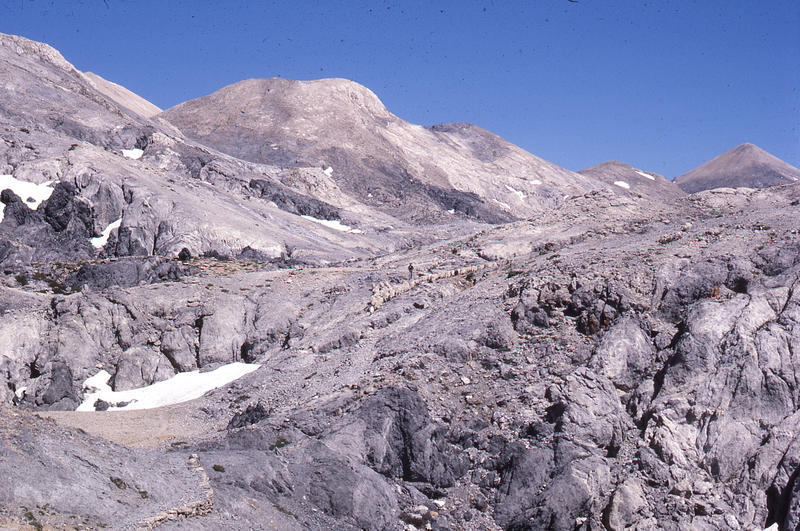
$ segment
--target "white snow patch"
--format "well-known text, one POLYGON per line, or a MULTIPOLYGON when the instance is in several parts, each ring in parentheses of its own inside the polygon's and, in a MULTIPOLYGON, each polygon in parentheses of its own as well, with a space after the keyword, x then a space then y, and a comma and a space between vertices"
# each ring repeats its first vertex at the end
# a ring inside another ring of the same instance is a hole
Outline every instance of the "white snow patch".
POLYGON ((325 167, 322 172, 329 176, 331 176, 333 173, 333 168, 331 167, 325 167))
POLYGON ((773 523, 773 524, 769 526, 770 527, 764 529, 764 531, 779 531, 779 527, 777 523, 773 523))
POLYGON ((102 235, 98 237, 91 238, 90 241, 92 245, 96 248, 101 248, 106 245, 110 236, 112 232, 120 227, 121 222, 121 218, 111 223, 102 231, 102 235))
POLYGON ((455 214, 455 209, 449 209, 447 212, 451 214, 455 214))
POLYGON ((543 182, 538 179, 533 179, 533 180, 529 182, 534 185, 541 185, 542 183, 543 182))
POLYGON ((24 397, 27 387, 23 386, 15 390, 15 396, 20 400, 24 397))
POLYGON ((131 410, 155 408, 179 403, 198 398, 210 390, 223 386, 259 368, 260 364, 249 364, 235 362, 204 373, 197 371, 180 373, 168 379, 145 387, 123 391, 113 391, 108 383, 111 376, 107 371, 103 370, 84 381, 83 388, 86 393, 82 404, 78 407, 76 411, 94 411, 94 404, 99 398, 111 404, 129 402, 123 407, 110 406, 108 410, 131 410))
MULTIPOLYGON (((37 184, 25 181, 18 180, 11 175, 0 175, 0 191, 10 189, 21 198, 25 205, 34 210, 44 201, 48 199, 53 191, 51 180, 41 184, 37 184)), ((2 221, 4 214, 4 204, 0 204, 0 221, 2 221)))
POLYGON ((343 232, 359 234, 364 232, 358 229, 354 229, 347 225, 342 224, 339 220, 324 220, 316 218, 306 215, 302 215, 301 217, 315 222, 323 225, 329 228, 343 232))
POLYGON ((624 189, 630 189, 630 185, 627 182, 623 181, 615 181, 613 184, 624 189))
POLYGON ((656 181, 655 177, 645 172, 640 171, 636 170, 636 173, 650 180, 656 181))
POLYGON ((129 150, 123 149, 122 152, 123 156, 130 159, 137 160, 141 158, 143 154, 143 149, 134 148, 129 150))
POLYGON ((524 201, 525 197, 526 199, 526 194, 523 192, 512 187, 508 185, 505 185, 506 189, 515 194, 518 196, 520 201, 524 201))

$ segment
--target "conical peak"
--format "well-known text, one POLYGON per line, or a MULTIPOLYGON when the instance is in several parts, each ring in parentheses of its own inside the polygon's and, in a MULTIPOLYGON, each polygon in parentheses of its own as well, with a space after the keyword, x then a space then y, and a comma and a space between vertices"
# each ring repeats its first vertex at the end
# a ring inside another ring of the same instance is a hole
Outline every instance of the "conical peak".
POLYGON ((759 147, 751 143, 743 143, 731 149, 708 162, 707 164, 715 163, 715 165, 727 165, 732 164, 738 166, 742 166, 750 164, 785 164, 783 161, 759 147))
POLYGON ((744 187, 759 188, 796 181, 800 176, 800 170, 794 167, 757 146, 751 143, 744 143, 735 147, 676 178, 675 182, 686 191, 691 193, 713 188, 726 187, 744 187))

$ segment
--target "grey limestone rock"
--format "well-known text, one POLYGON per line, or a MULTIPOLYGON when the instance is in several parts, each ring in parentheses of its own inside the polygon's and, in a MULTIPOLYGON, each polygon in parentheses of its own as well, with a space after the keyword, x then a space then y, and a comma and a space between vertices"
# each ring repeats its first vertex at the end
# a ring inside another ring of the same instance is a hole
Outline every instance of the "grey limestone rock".
POLYGON ((122 353, 114 374, 113 385, 114 390, 121 391, 147 386, 153 383, 164 380, 175 374, 174 370, 166 358, 157 351, 143 347, 133 347, 122 353))
POLYGON ((363 435, 366 452, 365 459, 368 465, 383 474, 393 477, 401 477, 408 481, 423 481, 438 487, 450 487, 465 470, 465 463, 448 442, 444 426, 438 426, 430 420, 424 403, 416 393, 403 388, 385 388, 362 404, 357 413, 358 417, 366 424, 363 435))
POLYGON ((653 365, 656 353, 654 346, 648 336, 642 329, 640 324, 634 319, 626 317, 622 319, 611 328, 605 332, 598 346, 590 363, 592 367, 613 382, 615 386, 626 391, 632 390, 634 386, 640 382, 653 365))

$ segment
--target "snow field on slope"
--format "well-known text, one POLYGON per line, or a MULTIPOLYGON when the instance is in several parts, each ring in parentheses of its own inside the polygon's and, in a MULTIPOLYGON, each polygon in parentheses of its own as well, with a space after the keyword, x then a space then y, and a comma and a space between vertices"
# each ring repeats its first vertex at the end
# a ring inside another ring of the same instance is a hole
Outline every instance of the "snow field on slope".
POLYGON ((143 154, 143 150, 136 148, 128 150, 122 148, 122 153, 124 157, 134 160, 137 160, 141 158, 143 154))
MULTIPOLYGON (((10 189, 21 198, 25 205, 34 210, 44 201, 48 199, 53 191, 51 180, 42 184, 37 184, 25 181, 18 180, 11 175, 0 175, 0 191, 10 189)), ((4 214, 4 204, 0 204, 0 221, 2 221, 4 214)))
POLYGON ((104 369, 85 380, 83 386, 86 393, 82 402, 76 411, 94 411, 94 404, 99 399, 112 404, 127 402, 123 407, 110 406, 108 410, 131 410, 148 409, 180 403, 198 398, 209 391, 225 385, 259 368, 260 364, 250 364, 235 362, 201 374, 199 370, 189 372, 179 373, 168 379, 145 387, 122 391, 113 391, 108 382, 112 376, 104 369))
POLYGON ((526 197, 525 193, 512 187, 508 185, 505 185, 506 189, 511 192, 517 195, 518 196, 520 201, 524 201, 526 197))
POLYGON ((645 172, 644 172, 637 170, 636 169, 636 173, 650 180, 654 181, 656 180, 655 177, 645 172))
POLYGON ((306 215, 302 215, 301 217, 308 220, 312 221, 338 231, 359 234, 364 232, 358 229, 354 229, 347 225, 343 224, 337 220, 324 220, 316 218, 306 215))
POLYGON ((110 236, 111 232, 119 228, 121 224, 121 218, 114 221, 107 226, 102 232, 101 236, 92 238, 90 240, 91 244, 96 248, 101 248, 106 245, 110 236))

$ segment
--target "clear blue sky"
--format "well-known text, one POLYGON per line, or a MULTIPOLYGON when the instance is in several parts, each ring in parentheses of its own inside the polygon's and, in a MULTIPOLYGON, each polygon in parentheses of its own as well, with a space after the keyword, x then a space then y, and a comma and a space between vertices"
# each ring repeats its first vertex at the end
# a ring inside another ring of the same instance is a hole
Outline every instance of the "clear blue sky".
POLYGON ((81 70, 91 71, 125 86, 163 108, 212 92, 223 86, 246 78, 279 76, 292 79, 344 77, 366 85, 376 93, 394 114, 422 125, 464 120, 484 127, 538 155, 575 171, 613 158, 672 178, 745 141, 754 143, 795 166, 800 166, 800 0, 526 0, 384 1, 380 0, 266 1, 0 0, 0 31, 50 43, 81 70))

